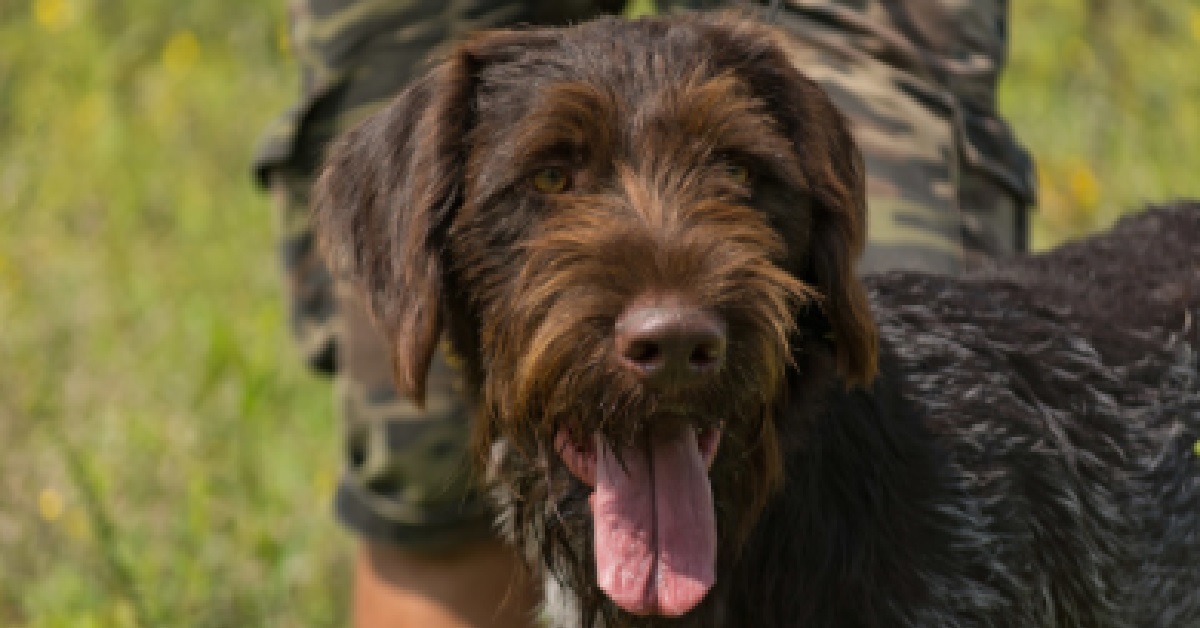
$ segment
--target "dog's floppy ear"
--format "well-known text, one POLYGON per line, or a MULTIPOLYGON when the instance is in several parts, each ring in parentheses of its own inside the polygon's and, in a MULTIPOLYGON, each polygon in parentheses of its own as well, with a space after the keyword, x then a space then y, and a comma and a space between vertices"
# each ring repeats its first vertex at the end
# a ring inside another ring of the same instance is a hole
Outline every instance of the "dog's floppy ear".
POLYGON ((812 223, 806 279, 813 281, 823 297, 820 310, 833 336, 839 370, 848 384, 867 385, 877 372, 878 333, 872 317, 863 284, 856 275, 856 266, 866 242, 866 186, 864 165, 844 119, 824 92, 792 65, 782 47, 785 38, 780 32, 725 14, 710 23, 722 67, 732 67, 747 82, 754 95, 765 103, 791 140, 803 170, 812 204, 812 223))
POLYGON ((335 272, 344 273, 363 293, 374 320, 390 343, 397 389, 422 402, 426 372, 441 333, 442 266, 438 249, 439 230, 457 200, 461 183, 460 133, 455 133, 466 121, 464 77, 456 76, 454 64, 449 62, 415 83, 388 105, 343 135, 332 147, 314 191, 315 227, 335 272))
POLYGON ((445 284, 443 252, 446 228, 462 200, 468 133, 473 124, 472 104, 475 79, 480 68, 527 39, 522 32, 502 31, 477 36, 458 46, 448 57, 382 109, 345 134, 332 146, 314 193, 314 216, 317 232, 333 267, 356 284, 365 294, 371 314, 391 345, 397 389, 419 403, 423 402, 428 366, 442 334, 445 284))
POLYGON ((839 370, 849 384, 868 385, 877 372, 878 350, 878 332, 870 310, 864 285, 857 275, 857 263, 866 244, 866 191, 865 170, 860 153, 850 134, 846 121, 826 95, 816 84, 789 66, 785 72, 787 89, 774 106, 779 110, 803 164, 812 200, 813 222, 809 246, 811 275, 824 299, 820 306, 832 333, 839 370))

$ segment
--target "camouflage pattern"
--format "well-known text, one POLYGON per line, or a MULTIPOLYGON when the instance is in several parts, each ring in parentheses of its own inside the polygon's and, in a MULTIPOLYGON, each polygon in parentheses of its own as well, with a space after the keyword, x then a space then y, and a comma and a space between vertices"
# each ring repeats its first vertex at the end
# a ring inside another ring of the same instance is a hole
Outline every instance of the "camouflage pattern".
MULTIPOLYGON (((255 163, 255 175, 275 193, 293 330, 311 368, 334 374, 344 428, 345 466, 335 506, 341 521, 361 535, 416 548, 437 549, 490 533, 490 517, 467 474, 465 436, 469 419, 452 357, 439 352, 430 376, 427 408, 423 412, 394 393, 385 342, 373 328, 356 295, 329 276, 316 251, 308 221, 308 188, 328 140, 396 94, 441 48, 473 30, 526 23, 561 24, 620 9, 624 0, 456 0, 291 0, 291 40, 302 71, 302 100, 267 131, 255 163)), ((992 256, 1023 249, 1026 210, 1034 201, 1033 165, 995 109, 995 85, 1006 59, 1006 0, 787 0, 778 20, 791 37, 788 45, 796 64, 823 86, 849 118, 866 159, 870 213, 868 249, 863 271, 905 268, 956 274, 992 256)), ((662 0, 660 10, 713 8, 732 3, 712 0, 662 0)))
POLYGON ((1025 214, 1036 198, 1032 162, 996 110, 996 85, 1007 58, 1007 0, 789 0, 781 21, 793 39, 793 61, 818 82, 849 117, 867 165, 870 243, 861 267, 864 272, 901 268, 955 273, 977 265, 988 257, 1023 250, 1026 239, 1025 214))
POLYGON ((409 0, 289 0, 290 42, 301 71, 301 101, 272 124, 260 144, 254 167, 260 185, 268 184, 268 172, 279 167, 309 174, 318 167, 322 150, 336 133, 370 113, 401 90, 406 83, 427 68, 428 60, 437 56, 440 49, 476 30, 526 24, 566 24, 621 10, 624 0, 409 0))
POLYGON ((465 537, 482 537, 490 532, 492 519, 483 502, 473 491, 468 464, 467 439, 469 412, 453 356, 444 348, 436 353, 428 378, 429 393, 423 410, 396 394, 392 385, 390 356, 387 345, 374 330, 364 304, 349 282, 339 282, 336 290, 339 319, 343 327, 339 339, 340 361, 336 389, 342 420, 345 451, 345 473, 338 492, 337 512, 344 521, 361 534, 411 546, 433 549, 459 542, 465 537))
POLYGON ((290 307, 288 312, 291 331, 310 369, 325 375, 333 375, 336 364, 336 329, 334 282, 319 252, 309 221, 309 195, 311 184, 311 177, 283 168, 273 168, 269 173, 269 185, 276 211, 276 233, 280 243, 281 266, 285 269, 284 282, 285 298, 290 307))

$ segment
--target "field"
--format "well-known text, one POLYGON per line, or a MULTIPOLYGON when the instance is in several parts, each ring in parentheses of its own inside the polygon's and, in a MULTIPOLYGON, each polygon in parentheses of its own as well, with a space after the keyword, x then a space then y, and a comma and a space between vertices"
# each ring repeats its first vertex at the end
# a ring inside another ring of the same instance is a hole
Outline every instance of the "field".
MULTIPOLYGON (((0 627, 344 626, 350 540, 331 522, 327 507, 339 463, 328 383, 308 376, 289 340, 281 304, 271 205, 251 185, 248 168, 254 137, 296 92, 281 2, 130 0, 9 0, 0 2, 0 627)), ((1038 158, 1043 186, 1034 242, 1043 247, 1103 226, 1145 201, 1200 193, 1200 0, 1045 0, 1014 3, 1013 62, 1002 92, 1002 107, 1038 158)))

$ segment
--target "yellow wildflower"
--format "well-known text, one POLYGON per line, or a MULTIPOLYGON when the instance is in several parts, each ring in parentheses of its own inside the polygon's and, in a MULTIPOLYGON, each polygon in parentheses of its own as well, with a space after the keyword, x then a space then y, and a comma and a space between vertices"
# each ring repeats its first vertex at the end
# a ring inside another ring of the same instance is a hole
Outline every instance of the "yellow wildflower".
POLYGON ((1198 440, 1194 443, 1193 448, 1193 453, 1198 457, 1200 457, 1200 440, 1198 440))
POLYGON ((1070 194, 1077 204, 1086 210, 1094 209, 1100 201, 1100 183, 1092 169, 1086 163, 1078 162, 1071 166, 1068 176, 1068 186, 1070 194))
POLYGON ((334 476, 327 470, 321 470, 316 473, 313 478, 313 491, 323 502, 331 499, 334 494, 336 486, 334 476))
POLYGON ((162 52, 162 63, 168 72, 177 76, 182 76, 194 66, 199 56, 200 50, 199 43, 195 35, 189 30, 184 30, 176 33, 169 39, 162 52))
POLYGON ((82 98, 77 104, 72 114, 72 121, 78 131, 83 134, 92 134, 99 128, 105 113, 105 103, 103 98, 99 93, 93 92, 82 98))
POLYGON ((654 3, 648 0, 636 0, 629 4, 625 11, 626 17, 635 18, 656 14, 654 3))
POLYGON ((1193 38, 1200 42, 1200 8, 1193 8, 1190 19, 1190 28, 1193 38))
POLYGON ((291 46, 289 30, 286 23, 280 23, 277 27, 276 42, 279 52, 284 55, 289 55, 291 51, 291 46))
POLYGON ((74 5, 68 0, 36 0, 33 4, 33 13, 36 23, 44 29, 55 32, 60 31, 72 24, 77 16, 74 5))
POLYGON ((136 614, 132 605, 127 599, 121 599, 113 604, 110 612, 113 621, 112 624, 120 628, 133 627, 137 625, 136 614))
POLYGON ((39 513, 43 520, 53 523, 60 519, 65 509, 65 505, 63 497, 57 490, 50 488, 46 488, 41 491, 38 496, 37 505, 39 513))
POLYGON ((87 540, 90 536, 90 529, 88 520, 80 510, 76 509, 72 509, 64 518, 64 528, 68 536, 75 541, 82 541, 87 540))

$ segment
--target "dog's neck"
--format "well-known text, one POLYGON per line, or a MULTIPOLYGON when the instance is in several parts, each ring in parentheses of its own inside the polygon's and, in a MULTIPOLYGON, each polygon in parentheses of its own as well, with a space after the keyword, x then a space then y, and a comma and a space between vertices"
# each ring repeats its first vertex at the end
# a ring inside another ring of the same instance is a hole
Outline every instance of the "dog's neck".
MULTIPOLYGON (((844 604, 843 619, 859 615, 855 600, 870 599, 870 588, 888 589, 897 600, 922 596, 925 584, 920 567, 933 557, 927 555, 937 516, 933 505, 945 502, 943 493, 946 483, 924 427, 886 376, 880 378, 867 391, 834 384, 824 388, 821 403, 794 399, 779 418, 785 455, 786 488, 771 500, 724 583, 734 587, 758 591, 755 595, 731 595, 730 599, 769 599, 777 602, 771 607, 727 609, 743 625, 789 625, 799 617, 812 617, 815 625, 852 625, 824 615, 844 604), (807 553, 813 558, 795 563, 821 568, 792 574, 781 580, 776 570, 762 568, 779 555, 794 556, 807 553)), ((880 363, 886 373, 896 363, 885 347, 880 363)))

